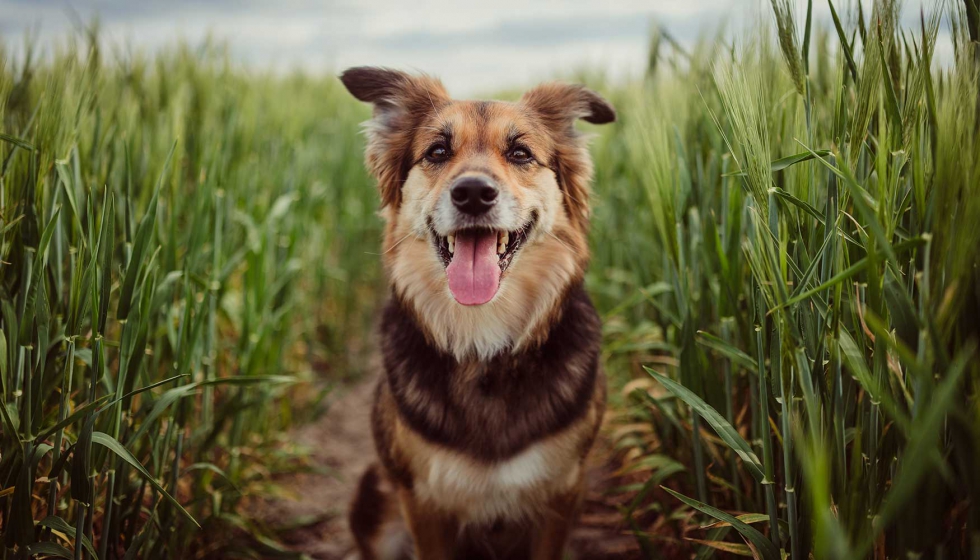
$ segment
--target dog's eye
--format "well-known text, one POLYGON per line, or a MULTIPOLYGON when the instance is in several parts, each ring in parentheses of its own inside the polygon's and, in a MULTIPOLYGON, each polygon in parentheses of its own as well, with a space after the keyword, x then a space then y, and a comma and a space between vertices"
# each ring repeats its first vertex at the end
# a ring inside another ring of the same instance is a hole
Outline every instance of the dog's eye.
POLYGON ((510 149, 507 154, 507 158, 512 162, 518 164, 525 164, 533 161, 533 157, 530 151, 526 148, 519 146, 517 146, 510 149))
POLYGON ((425 155, 425 159, 433 163, 440 163, 446 161, 450 155, 448 148, 443 143, 438 143, 429 148, 425 155))

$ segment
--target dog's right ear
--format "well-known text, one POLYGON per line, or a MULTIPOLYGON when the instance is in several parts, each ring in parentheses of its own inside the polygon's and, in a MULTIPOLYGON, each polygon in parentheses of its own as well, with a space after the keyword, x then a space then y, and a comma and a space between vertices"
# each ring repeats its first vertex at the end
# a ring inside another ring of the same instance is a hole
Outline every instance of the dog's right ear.
POLYGON ((368 144, 366 152, 367 168, 378 181, 383 207, 389 205, 397 207, 401 199, 401 188, 411 167, 412 159, 411 148, 415 130, 427 115, 448 103, 450 99, 441 82, 428 76, 415 76, 399 71, 376 67, 355 67, 347 70, 341 74, 340 79, 349 92, 360 101, 372 103, 374 107, 374 116, 367 126, 368 144))

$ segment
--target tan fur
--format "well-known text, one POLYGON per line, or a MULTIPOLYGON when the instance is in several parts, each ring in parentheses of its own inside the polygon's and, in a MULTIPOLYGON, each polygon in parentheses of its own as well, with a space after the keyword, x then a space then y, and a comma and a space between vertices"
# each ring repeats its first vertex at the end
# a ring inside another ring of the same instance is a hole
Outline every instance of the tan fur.
MULTIPOLYGON (((582 87, 548 83, 530 91, 517 103, 452 101, 436 79, 380 69, 355 68, 341 77, 356 98, 375 104, 374 118, 368 125, 367 167, 378 180, 386 226, 382 257, 396 298, 410 308, 429 344, 454 357, 458 364, 449 390, 463 403, 484 376, 495 374, 481 365, 504 353, 520 354, 543 344, 551 328, 559 320, 562 302, 570 287, 580 285, 588 262, 588 222, 592 168, 584 138, 573 129, 576 118, 598 123, 611 122, 616 115, 600 96, 582 87), (496 204, 500 229, 513 232, 533 222, 527 240, 502 272, 499 289, 489 302, 471 307, 457 303, 447 285, 446 266, 433 246, 433 234, 450 235, 448 193, 451 183, 470 172, 490 177, 503 193, 496 204), (428 150, 447 135, 451 130, 452 158, 438 165, 427 163, 428 150), (534 155, 533 165, 516 165, 507 155, 515 137, 534 155)), ((380 530, 371 502, 395 496, 414 540, 418 559, 452 559, 461 533, 471 526, 490 526, 502 519, 532 527, 526 545, 533 559, 559 559, 582 497, 584 462, 604 413, 605 385, 600 371, 583 413, 511 455, 489 462, 431 441, 407 424, 386 381, 380 382, 374 412, 374 435, 386 480, 394 482, 394 491, 385 493, 369 471, 351 514, 352 528, 361 532, 362 555, 373 558, 380 530)), ((426 397, 411 379, 399 385, 399 404, 428 410, 426 397)), ((576 389, 563 380, 549 387, 569 401, 576 389)), ((567 366, 592 372, 596 364, 567 366)))
POLYGON ((461 523, 489 523, 500 517, 533 519, 544 516, 551 497, 573 491, 581 483, 582 475, 583 446, 593 437, 593 429, 601 409, 596 405, 588 415, 563 431, 535 444, 515 457, 492 465, 476 461, 464 455, 427 442, 400 422, 396 424, 393 443, 399 455, 407 460, 406 468, 412 474, 414 498, 420 503, 451 515, 461 523))
MULTIPOLYGON (((552 169, 538 168, 529 174, 516 171, 500 157, 489 156, 473 147, 474 153, 461 150, 454 165, 441 169, 435 175, 417 167, 409 173, 403 187, 401 207, 386 209, 387 225, 384 246, 384 259, 393 287, 406 301, 410 301, 436 344, 461 359, 471 355, 485 358, 505 348, 520 350, 529 342, 571 281, 581 278, 588 260, 588 245, 583 223, 571 220, 563 202, 566 198, 552 169), (505 179, 501 182, 519 202, 521 209, 519 221, 526 221, 533 210, 538 212, 539 220, 527 243, 502 278, 500 291, 489 304, 469 307, 458 305, 450 294, 445 278, 445 270, 432 249, 425 220, 432 212, 447 186, 442 178, 454 176, 462 168, 486 167, 505 179)), ((497 110, 489 135, 505 136, 515 120, 529 119, 515 106, 497 110)), ((446 116, 431 123, 452 123, 461 132, 459 142, 464 146, 475 143, 461 108, 452 108, 446 116)), ((555 149, 549 137, 528 135, 526 142, 532 150, 555 149)), ((575 196, 588 201, 588 187, 579 189, 575 196)), ((417 144, 426 145, 425 132, 417 144)), ((439 128, 430 124, 424 130, 439 128)))
MULTIPOLYGON (((540 218, 553 220, 551 225, 540 224, 502 279, 500 291, 492 301, 482 306, 462 306, 456 303, 447 286, 444 267, 434 253, 428 239, 413 237, 414 225, 410 217, 415 212, 414 201, 424 187, 419 173, 412 171, 405 186, 403 215, 393 222, 386 237, 386 262, 393 287, 405 300, 413 303, 416 313, 425 323, 429 334, 437 345, 461 359, 470 356, 487 357, 509 346, 518 351, 527 343, 553 308, 567 285, 583 274, 582 255, 588 254, 585 237, 571 228, 564 213, 540 218)), ((551 211, 560 207, 560 202, 553 200, 560 191, 556 186, 542 190, 541 198, 551 204, 541 206, 551 211)), ((541 183, 554 182, 543 171, 540 178, 541 183)))
POLYGON ((387 450, 397 468, 397 477, 406 477, 412 481, 411 488, 401 485, 397 491, 398 502, 415 539, 417 559, 451 558, 451 546, 462 527, 471 524, 488 523, 502 517, 528 521, 539 528, 532 534, 532 559, 558 559, 571 525, 577 515, 584 486, 585 460, 594 440, 604 411, 606 395, 603 386, 594 396, 590 410, 583 418, 511 459, 498 464, 487 465, 464 455, 428 442, 405 425, 396 412, 390 395, 382 384, 377 405, 387 450))

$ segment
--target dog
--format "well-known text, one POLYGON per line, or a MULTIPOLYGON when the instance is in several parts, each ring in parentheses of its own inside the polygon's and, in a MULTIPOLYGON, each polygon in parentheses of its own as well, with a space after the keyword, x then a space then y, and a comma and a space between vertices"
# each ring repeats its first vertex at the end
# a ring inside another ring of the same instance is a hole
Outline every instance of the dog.
POLYGON ((339 79, 355 98, 373 105, 373 117, 366 125, 366 166, 378 184, 384 221, 383 260, 392 292, 380 318, 380 347, 385 371, 377 386, 372 413, 372 432, 379 459, 362 477, 349 512, 349 524, 363 559, 414 557, 423 560, 462 558, 560 559, 584 495, 584 462, 593 444, 605 410, 605 377, 600 366, 601 322, 582 284, 587 265, 592 164, 584 136, 573 126, 578 119, 597 124, 614 122, 616 114, 609 102, 583 86, 550 82, 531 89, 517 102, 453 100, 437 79, 382 68, 359 67, 346 70, 339 79))

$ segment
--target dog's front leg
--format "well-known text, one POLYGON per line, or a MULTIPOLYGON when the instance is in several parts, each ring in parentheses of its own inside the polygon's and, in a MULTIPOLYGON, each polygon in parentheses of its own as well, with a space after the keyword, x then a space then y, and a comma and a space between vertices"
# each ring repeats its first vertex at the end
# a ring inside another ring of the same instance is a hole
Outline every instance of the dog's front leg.
POLYGON ((572 489, 553 498, 533 537, 531 560, 561 560, 564 556, 565 546, 578 515, 583 497, 584 486, 581 479, 572 489))
POLYGON ((440 511, 431 505, 420 501, 407 489, 400 489, 399 496, 405 519, 413 538, 416 552, 416 560, 452 560, 459 529, 458 522, 450 515, 440 511))

